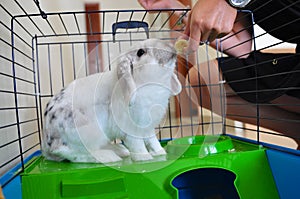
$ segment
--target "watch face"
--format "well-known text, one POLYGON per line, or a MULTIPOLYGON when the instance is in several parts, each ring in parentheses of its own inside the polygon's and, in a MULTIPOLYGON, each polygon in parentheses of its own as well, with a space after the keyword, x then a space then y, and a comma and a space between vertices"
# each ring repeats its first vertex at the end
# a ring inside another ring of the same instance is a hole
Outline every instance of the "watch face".
POLYGON ((249 0, 230 0, 233 6, 242 8, 243 7, 244 7, 251 1, 249 0))

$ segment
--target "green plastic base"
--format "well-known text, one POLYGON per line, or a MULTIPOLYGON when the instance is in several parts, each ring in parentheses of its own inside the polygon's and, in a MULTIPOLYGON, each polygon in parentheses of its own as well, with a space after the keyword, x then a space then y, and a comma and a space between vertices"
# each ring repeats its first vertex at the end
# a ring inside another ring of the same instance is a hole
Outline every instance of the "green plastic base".
POLYGON ((279 198, 270 168, 266 157, 265 150, 259 146, 235 140, 225 136, 213 136, 209 137, 205 136, 196 136, 184 138, 169 142, 166 147, 168 154, 167 159, 158 161, 133 163, 126 161, 108 166, 101 164, 84 164, 64 162, 54 162, 46 160, 42 157, 38 157, 29 164, 22 175, 22 190, 24 199, 49 199, 72 198, 106 199, 123 198, 138 199, 157 198, 162 199, 173 198, 178 198, 179 192, 171 183, 178 176, 183 173, 197 169, 206 168, 220 168, 231 172, 236 175, 234 185, 240 198, 245 199, 275 199, 279 198))

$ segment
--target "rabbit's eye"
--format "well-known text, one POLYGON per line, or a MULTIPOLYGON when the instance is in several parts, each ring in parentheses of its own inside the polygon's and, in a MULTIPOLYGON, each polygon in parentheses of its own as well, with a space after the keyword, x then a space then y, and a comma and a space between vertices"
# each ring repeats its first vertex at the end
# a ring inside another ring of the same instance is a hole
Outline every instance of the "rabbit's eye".
POLYGON ((137 56, 140 57, 147 52, 144 51, 146 50, 141 49, 140 48, 137 52, 137 56))

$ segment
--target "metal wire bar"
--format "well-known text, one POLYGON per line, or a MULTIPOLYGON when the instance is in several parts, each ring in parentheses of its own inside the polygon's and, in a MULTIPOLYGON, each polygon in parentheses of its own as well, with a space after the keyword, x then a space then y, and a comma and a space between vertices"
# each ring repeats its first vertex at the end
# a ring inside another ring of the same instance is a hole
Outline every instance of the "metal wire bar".
MULTIPOLYGON (((0 109, 1 111, 6 110, 14 110, 17 108, 13 107, 0 107, 0 109)), ((27 106, 25 107, 18 107, 19 110, 26 109, 32 109, 37 107, 35 106, 27 106)))
POLYGON ((37 91, 39 96, 37 100, 38 100, 39 108, 37 116, 41 120, 39 124, 40 124, 40 129, 43 129, 43 125, 42 118, 43 118, 42 103, 41 86, 40 81, 41 83, 40 73, 39 60, 39 56, 38 58, 39 51, 37 43, 37 36, 34 36, 36 37, 32 40, 33 42, 33 46, 35 46, 35 54, 36 60, 35 62, 36 66, 37 82, 38 82, 37 87, 37 91))
POLYGON ((161 11, 159 11, 156 16, 155 18, 149 27, 149 32, 151 30, 154 24, 157 20, 161 13, 161 11))
POLYGON ((77 18, 75 13, 73 14, 76 24, 76 25, 79 35, 81 35, 80 27, 79 26, 77 18))
POLYGON ((20 53, 30 60, 32 61, 33 60, 32 57, 26 54, 21 50, 14 46, 13 46, 8 42, 1 38, 0 37, 0 41, 4 43, 10 47, 11 48, 13 48, 20 53))
POLYGON ((14 33, 12 28, 11 31, 13 32, 14 36, 15 36, 22 41, 22 43, 26 44, 28 47, 32 48, 32 46, 27 42, 18 34, 15 32, 14 33))
POLYGON ((37 143, 33 145, 26 150, 23 151, 23 154, 25 154, 35 148, 41 144, 39 143, 37 143))
MULTIPOLYGON (((20 174, 24 171, 20 169, 18 170, 11 175, 2 185, 3 188, 11 182, 17 177, 21 175, 20 174)), ((12 159, 12 161, 8 163, 8 164, 15 160, 18 160, 16 159, 20 157, 18 156, 16 156, 16 157, 12 159)), ((7 164, 3 166, 3 167, 7 165, 7 164)), ((1 165, 0 168, 2 168, 1 165)))
MULTIPOLYGON (((198 87, 199 95, 199 99, 200 113, 200 117, 201 121, 204 121, 204 117, 203 102, 203 95, 201 87, 203 86, 200 80, 200 76, 201 74, 198 75, 197 78, 197 82, 199 86, 198 87)), ((196 61, 197 71, 199 71, 199 73, 200 73, 200 65, 199 56, 196 56, 196 61)), ((201 126, 201 130, 203 136, 204 133, 204 126, 201 126)), ((193 88, 197 88, 193 85, 189 85, 193 88)), ((198 50, 196 52, 198 55, 198 50)))
POLYGON ((132 20, 133 14, 135 12, 132 11, 128 20, 127 26, 125 32, 127 33, 129 25, 132 20))
MULTIPOLYGON (((183 136, 183 130, 181 130, 182 129, 185 127, 197 127, 202 125, 206 126, 204 125, 209 125, 222 124, 222 121, 218 122, 215 121, 214 123, 210 122, 198 122, 191 124, 193 125, 189 124, 184 124, 183 122, 178 124, 174 124, 170 126, 164 126, 159 128, 162 129, 167 129, 174 128, 172 129, 176 128, 177 129, 178 127, 179 129, 180 127, 181 132, 181 136, 183 136)), ((156 129, 158 129, 157 127, 156 129)))
POLYGON ((57 34, 53 27, 50 23, 48 19, 46 19, 47 24, 48 24, 51 29, 53 33, 53 34, 57 36, 57 34))
MULTIPOLYGON (((173 26, 169 28, 172 30, 178 25, 176 24, 179 24, 180 23, 190 10, 191 9, 185 9, 181 11, 183 12, 183 13, 173 25, 173 26)), ((175 12, 179 10, 174 10, 175 12)))
MULTIPOLYGON (((1 58, 18 66, 30 72, 33 72, 33 70, 29 68, 24 65, 22 65, 22 64, 15 61, 7 57, 5 57, 2 55, 0 55, 0 59, 1 58)), ((7 76, 9 75, 0 72, 0 74, 7 76)), ((15 50, 15 48, 12 48, 12 50, 15 50)))
POLYGON ((73 78, 75 81, 76 77, 76 71, 75 60, 74 45, 72 42, 72 58, 73 72, 73 78))
POLYGON ((18 139, 24 139, 36 134, 39 134, 40 131, 36 130, 38 131, 35 131, 24 136, 20 138, 15 139, 2 145, 0 145, 0 148, 3 148, 15 143, 16 143, 20 140, 18 139))
POLYGON ((84 54, 85 60, 84 58, 85 71, 86 77, 88 74, 88 70, 87 61, 86 56, 87 58, 87 48, 85 43, 83 43, 84 50, 84 54))
POLYGON ((170 13, 167 19, 166 19, 164 23, 163 23, 159 29, 159 31, 161 31, 165 25, 169 22, 171 17, 175 14, 175 11, 172 11, 171 14, 170 13))
MULTIPOLYGON (((99 44, 100 43, 96 42, 96 49, 95 47, 96 51, 96 59, 97 73, 99 73, 100 72, 99 57, 99 44)), ((102 72, 104 71, 100 71, 102 72)))
POLYGON ((61 16, 61 14, 58 14, 60 20, 62 24, 67 35, 69 35, 69 33, 65 24, 61 16))
MULTIPOLYGON (((242 67, 237 68, 224 71, 224 73, 228 73, 240 70, 242 70, 256 66, 262 65, 267 63, 271 60, 265 60, 267 61, 263 61, 259 63, 254 64, 250 64, 242 67)), ((297 53, 295 54, 288 54, 285 56, 284 56, 277 58, 278 60, 290 58, 294 57, 296 55, 300 55, 297 53)), ((234 57, 233 59, 229 59, 221 62, 221 63, 225 63, 229 62, 234 59, 235 59, 234 57)))
MULTIPOLYGON (((268 135, 273 135, 277 136, 290 138, 295 139, 300 139, 300 137, 297 138, 297 137, 286 135, 278 133, 276 133, 268 131, 261 130, 260 133, 268 135)), ((251 133, 256 133, 257 130, 255 129, 243 127, 239 127, 232 125, 226 125, 226 127, 238 129, 244 130, 251 133)))
POLYGON ((17 123, 11 123, 13 124, 3 125, 5 126, 0 126, 0 129, 8 128, 13 126, 17 126, 17 123))
MULTIPOLYGON (((17 34, 14 35, 18 37, 18 39, 19 39, 24 42, 24 45, 25 43, 28 47, 32 48, 32 46, 28 43, 21 37, 17 34)), ((4 29, 6 29, 10 32, 13 30, 10 28, 5 24, 1 21, 0 20, 0 24, 6 28, 4 29)))
MULTIPOLYGON (((72 44, 89 43, 99 43, 99 40, 94 40, 88 41, 82 40, 80 41, 70 41, 54 42, 48 42, 50 43, 43 42, 39 43, 38 46, 45 45, 51 45, 68 44, 72 44)), ((133 42, 142 41, 145 39, 138 39, 132 38, 131 40, 129 39, 119 39, 116 41, 121 42, 131 42, 129 41, 133 42)), ((100 42, 102 43, 113 43, 113 40, 104 40, 102 41, 100 42)), ((163 38, 159 38, 159 37, 156 39, 166 40, 166 39, 162 37, 163 38)), ((171 39, 169 40, 175 40, 175 38, 171 39)), ((117 34, 121 34, 123 33, 119 33, 117 34)), ((144 33, 143 31, 142 33, 144 33)))
MULTIPOLYGON (((282 9, 278 10, 275 12, 274 12, 266 17, 263 18, 265 19, 258 20, 256 23, 258 24, 273 17, 277 14, 285 10, 286 10, 291 7, 300 2, 299 0, 296 0, 298 1, 294 1, 293 3, 288 4, 288 5, 283 7, 282 9)), ((271 0, 269 1, 264 4, 263 4, 259 7, 258 7, 252 11, 254 12, 260 9, 270 3, 273 0, 271 0)))
POLYGON ((102 29, 102 35, 104 33, 105 25, 105 13, 106 12, 102 13, 103 17, 102 24, 103 28, 102 29))
MULTIPOLYGON (((3 4, 0 4, 1 8, 9 15, 11 19, 14 19, 14 16, 3 6, 1 5, 3 4)), ((28 35, 31 35, 27 29, 25 29, 23 25, 21 24, 19 23, 21 22, 15 21, 24 29, 22 30, 26 30, 25 31, 28 35)), ((12 30, 12 26, 11 28, 7 28, 12 32, 14 32, 12 30)), ((5 25, 5 27, 9 27, 7 26, 5 25)), ((20 39, 22 38, 20 37, 19 37, 20 39)))
POLYGON ((52 81, 52 77, 51 62, 50 47, 50 45, 46 46, 49 48, 47 48, 48 62, 48 69, 49 73, 50 85, 49 84, 50 88, 50 92, 52 96, 53 94, 53 90, 52 81))
MULTIPOLYGON (((15 60, 14 48, 11 49, 12 63, 12 73, 13 81, 14 99, 14 104, 16 108, 15 110, 16 120, 17 126, 16 124, 17 129, 17 133, 19 138, 21 137, 20 120, 18 108, 18 98, 17 91, 18 93, 17 87, 16 70, 15 63, 14 59, 15 60)), ((22 169, 23 171, 24 169, 24 160, 22 152, 22 143, 20 138, 18 142, 19 147, 19 151, 21 159, 22 169)), ((13 19, 11 22, 12 31, 11 34, 11 43, 14 47, 14 40, 13 23, 13 19)))
POLYGON ((95 34, 92 27, 91 17, 90 16, 91 12, 88 12, 87 15, 89 24, 88 22, 88 24, 90 29, 89 33, 92 35, 94 35, 95 34))
MULTIPOLYGON (((290 104, 286 103, 278 103, 274 104, 268 103, 256 103, 262 106, 290 106, 290 104)), ((230 106, 245 106, 249 104, 247 103, 229 103, 228 101, 227 105, 230 106)), ((300 102, 299 104, 293 104, 293 106, 300 106, 300 102)), ((228 94, 230 94, 229 92, 228 94)))
POLYGON ((61 71, 61 75, 62 87, 64 88, 65 87, 64 76, 64 72, 63 57, 62 48, 62 44, 58 45, 60 46, 60 52, 59 50, 60 54, 60 61, 61 67, 60 65, 61 71))
MULTIPOLYGON (((233 80, 229 82, 231 83, 244 82, 246 81, 253 80, 263 79, 267 77, 272 77, 282 75, 293 73, 300 73, 300 70, 296 70, 291 72, 290 71, 286 72, 281 72, 276 74, 266 75, 259 76, 255 77, 247 78, 237 80, 233 80)), ((256 91, 258 92, 262 92, 261 91, 257 89, 256 91)), ((286 88, 280 88, 283 89, 288 89, 286 88)), ((293 89, 295 88, 290 88, 293 89)), ((276 90, 275 88, 274 90, 276 90)))
MULTIPOLYGON (((14 0, 14 1, 22 11, 23 11, 26 16, 28 16, 28 18, 37 29, 41 34, 42 35, 44 36, 44 34, 34 21, 32 19, 28 13, 26 11, 20 4, 17 0, 14 0)), ((32 34, 31 37, 33 37, 32 34)))
MULTIPOLYGON (((280 118, 274 118, 264 117, 260 116, 259 119, 262 120, 278 121, 283 121, 290 122, 299 123, 300 125, 300 121, 299 120, 295 120, 280 118)), ((233 116, 241 118, 247 118, 258 119, 257 116, 242 115, 236 114, 227 114, 227 116, 231 117, 233 116)))
MULTIPOLYGON (((38 90, 37 86, 35 86, 34 87, 35 99, 36 113, 37 121, 36 123, 37 127, 37 131, 39 139, 39 143, 42 143, 41 134, 40 135, 41 130, 40 125, 39 111, 38 102, 38 96, 37 94, 38 90)), ((36 85, 37 83, 36 71, 34 70, 36 70, 35 65, 35 52, 33 48, 32 51, 32 68, 34 72, 33 74, 34 84, 36 85)), ((33 37, 32 42, 32 46, 34 46, 36 40, 33 37)), ((42 12, 39 6, 39 8, 42 15, 43 14, 43 10, 42 12)))
MULTIPOLYGON (((193 120, 192 116, 193 118, 192 107, 192 100, 193 99, 189 98, 189 103, 190 119, 190 123, 193 127, 193 120)), ((187 56, 185 60, 186 64, 185 62, 185 66, 188 70, 188 65, 189 65, 188 61, 188 57, 187 56)), ((192 96, 191 93, 192 92, 191 89, 193 88, 189 87, 188 88, 188 96, 192 96)), ((190 82, 191 82, 190 78, 190 74, 188 72, 187 77, 187 81, 190 82)), ((191 130, 191 135, 194 136, 194 132, 192 127, 191 130)))
MULTIPOLYGON (((0 168, 2 168, 8 165, 9 164, 22 156, 21 154, 16 155, 18 156, 12 157, 12 158, 7 160, 4 164, 0 165, 0 168)), ((3 184, 2 186, 4 186, 3 184)))
MULTIPOLYGON (((169 126, 172 126, 172 122, 171 117, 172 119, 172 115, 170 109, 171 111, 170 106, 170 102, 168 105, 168 111, 169 109, 168 113, 169 121, 169 126)), ((173 132, 171 127, 169 133, 169 138, 172 139, 173 139, 173 132)))

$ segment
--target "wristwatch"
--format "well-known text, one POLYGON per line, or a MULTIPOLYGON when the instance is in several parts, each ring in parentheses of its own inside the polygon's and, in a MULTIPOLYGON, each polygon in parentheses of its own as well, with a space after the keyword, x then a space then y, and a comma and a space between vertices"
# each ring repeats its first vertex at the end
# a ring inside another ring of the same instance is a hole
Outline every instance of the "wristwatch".
POLYGON ((252 0, 227 0, 229 4, 235 8, 243 8, 252 0))

